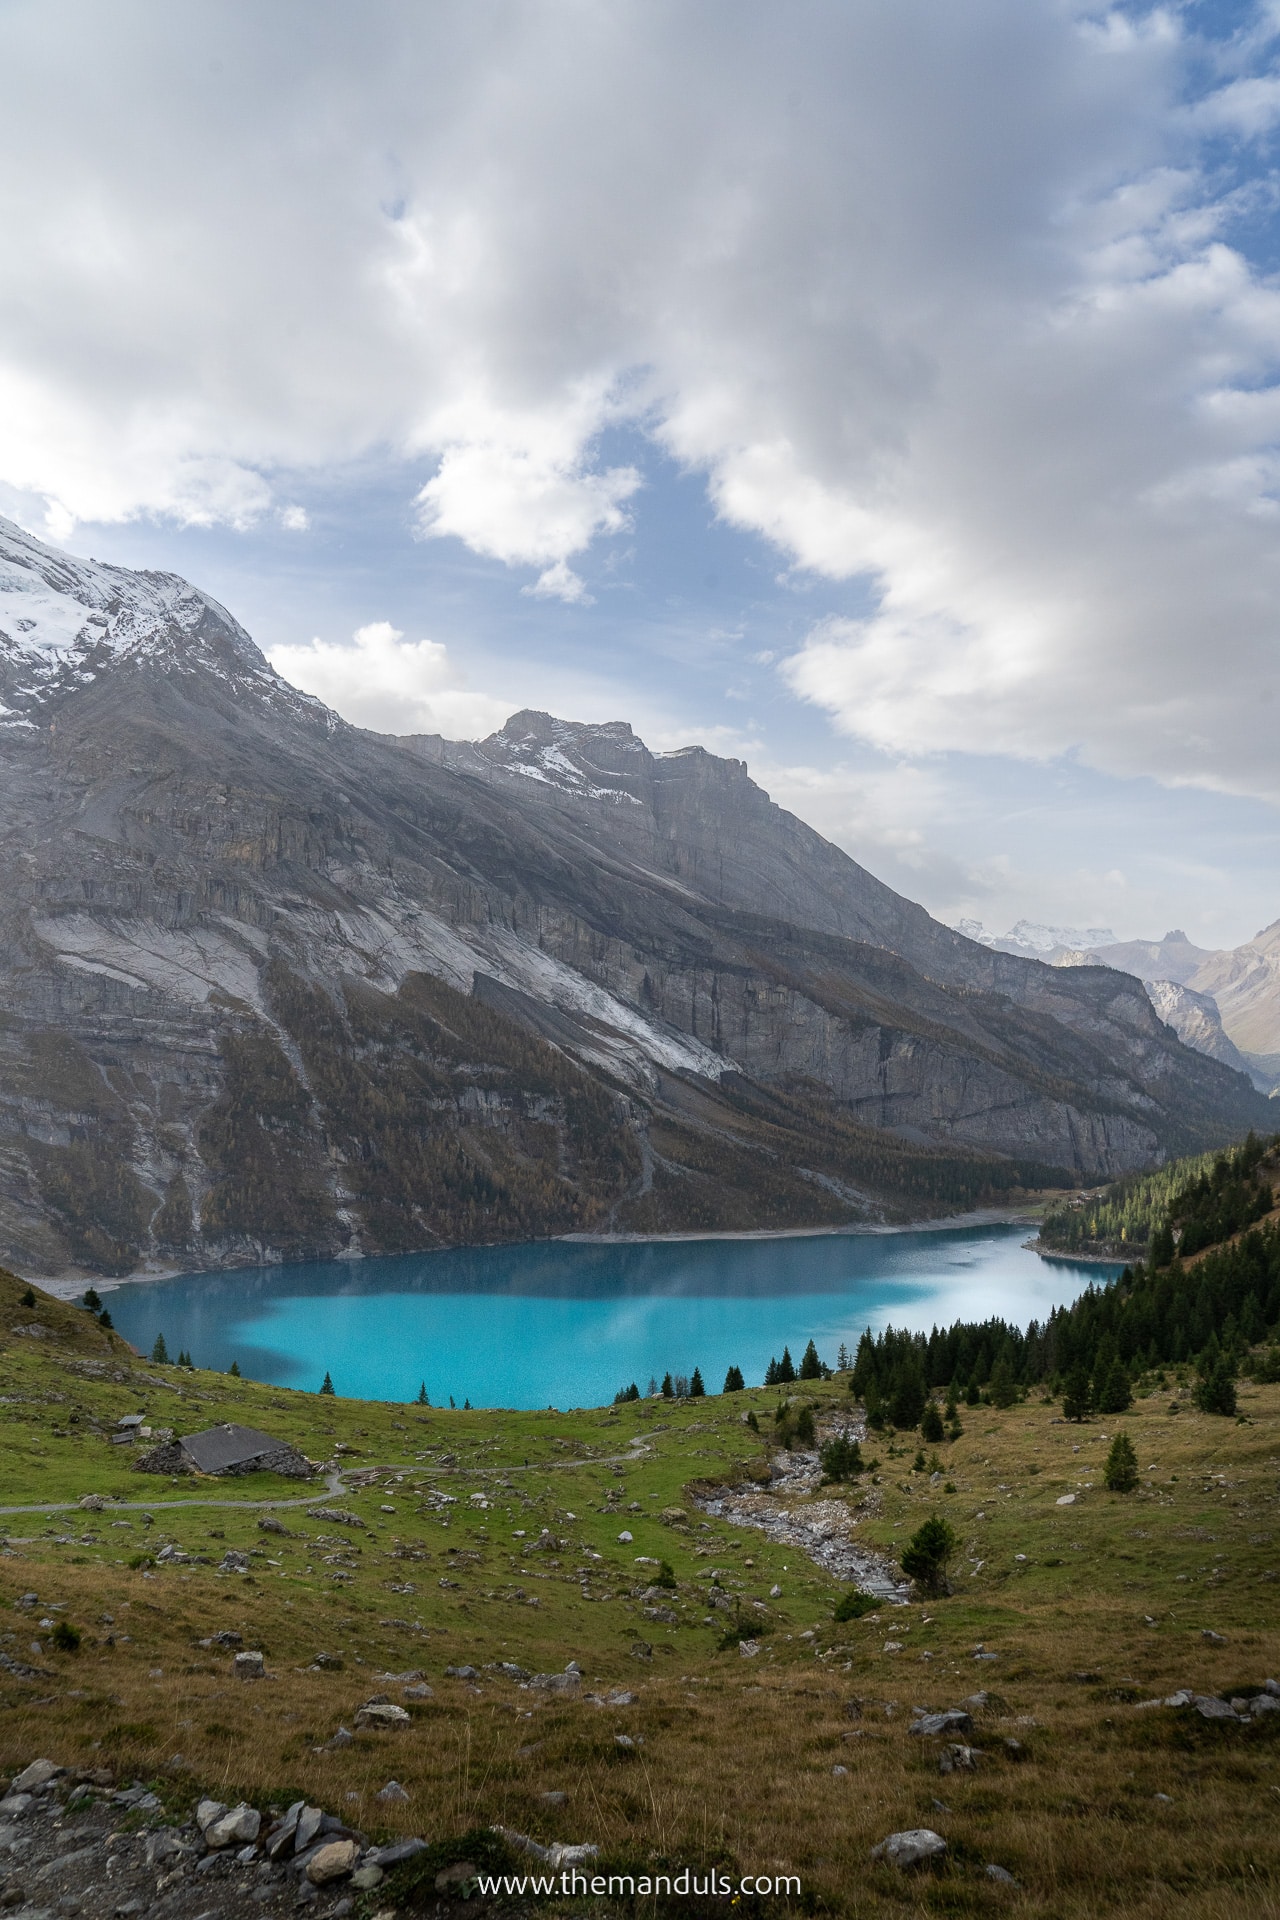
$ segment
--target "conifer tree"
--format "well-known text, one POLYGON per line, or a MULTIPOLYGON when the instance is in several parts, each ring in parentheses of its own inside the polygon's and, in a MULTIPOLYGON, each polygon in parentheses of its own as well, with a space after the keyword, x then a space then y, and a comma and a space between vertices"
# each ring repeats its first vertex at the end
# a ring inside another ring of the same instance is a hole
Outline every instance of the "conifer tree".
POLYGON ((1097 1409, 1100 1413, 1113 1414, 1125 1412, 1132 1405, 1133 1395, 1127 1370, 1118 1356, 1112 1363, 1107 1373, 1097 1398, 1097 1409))
POLYGON ((785 1346, 782 1358, 778 1365, 777 1384, 793 1384, 796 1378, 796 1371, 787 1346, 785 1346))
POLYGON ((823 1368, 814 1341, 811 1337, 803 1354, 799 1370, 799 1378, 804 1380, 823 1378, 823 1368))
POLYGON ((322 1384, 319 1390, 320 1395, 331 1396, 335 1396, 336 1392, 329 1371, 327 1370, 322 1384))
POLYGON ((162 1332, 157 1335, 151 1354, 151 1361, 160 1364, 168 1364, 169 1357, 166 1343, 162 1332))
POLYGON ((1138 1483, 1137 1457, 1132 1441, 1126 1432, 1120 1431, 1112 1442, 1104 1470, 1105 1484, 1109 1490, 1125 1493, 1133 1491, 1138 1483))
POLYGON ((1006 1355, 1002 1355, 997 1362, 991 1376, 989 1388, 993 1405, 999 1408, 1007 1408, 1017 1401, 1017 1387, 1011 1363, 1006 1355))
POLYGON ((98 1316, 98 1324, 107 1330, 113 1330, 113 1320, 108 1310, 104 1309, 98 1316))
POLYGON ((935 1594, 947 1590, 946 1567, 958 1547, 957 1537, 947 1520, 935 1516, 927 1521, 918 1529, 901 1555, 900 1562, 904 1572, 927 1592, 935 1594))
POLYGON ((102 1308, 101 1298, 93 1287, 89 1287, 83 1297, 83 1304, 86 1310, 96 1315, 102 1308))
POLYGON ((765 1371, 764 1386, 774 1386, 780 1383, 779 1364, 776 1357, 772 1357, 765 1371))
POLYGON ((242 1375, 237 1362, 234 1358, 228 1371, 228 1376, 239 1379, 242 1375))
POLYGON ((1087 1370, 1080 1364, 1071 1370, 1067 1380, 1063 1398, 1063 1413, 1065 1418, 1072 1421, 1081 1422, 1087 1417, 1091 1407, 1091 1391, 1087 1370))
POLYGON ((695 1366, 689 1385, 689 1397, 705 1397, 706 1391, 705 1385, 699 1368, 695 1366))
POLYGON ((941 1415, 935 1401, 930 1399, 926 1405, 920 1424, 920 1429, 923 1440, 935 1445, 944 1439, 944 1429, 941 1415))
POLYGON ((727 1393, 740 1391, 744 1389, 744 1378, 740 1368, 732 1364, 728 1369, 725 1378, 723 1392, 727 1393))
POLYGON ((1234 1370, 1229 1354, 1220 1353, 1207 1371, 1203 1372, 1195 1393, 1196 1404, 1202 1411, 1227 1416, 1235 1416, 1237 1405, 1234 1370))
POLYGON ((422 1406, 429 1406, 430 1404, 425 1386, 425 1382, 421 1382, 419 1393, 417 1397, 416 1404, 422 1406))
POLYGON ((672 1376, 669 1370, 664 1376, 661 1388, 661 1394, 664 1399, 673 1399, 675 1390, 672 1376))

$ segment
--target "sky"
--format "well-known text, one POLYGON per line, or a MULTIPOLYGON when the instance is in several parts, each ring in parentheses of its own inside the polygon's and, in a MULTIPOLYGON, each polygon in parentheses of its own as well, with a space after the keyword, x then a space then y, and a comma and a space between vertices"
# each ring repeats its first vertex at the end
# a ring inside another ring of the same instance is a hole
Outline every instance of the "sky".
POLYGON ((1280 0, 1105 6, 1079 0, 498 0, 276 0, 266 9, 224 0, 0 0, 0 511, 78 554, 183 573, 229 606, 284 674, 361 725, 477 738, 526 705, 582 720, 627 719, 655 750, 697 741, 747 760, 760 784, 886 880, 942 917, 1004 930, 1019 918, 1152 938, 1177 924, 1202 946, 1235 945, 1280 916, 1280 0))

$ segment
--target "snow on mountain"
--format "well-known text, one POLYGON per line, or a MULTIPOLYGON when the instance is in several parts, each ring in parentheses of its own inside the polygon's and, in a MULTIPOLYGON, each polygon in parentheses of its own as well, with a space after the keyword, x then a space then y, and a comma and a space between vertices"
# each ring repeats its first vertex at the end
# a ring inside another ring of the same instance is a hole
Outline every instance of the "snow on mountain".
POLYGON ((251 686, 260 694, 325 716, 322 704, 293 690, 275 674, 247 633, 221 605, 177 575, 159 572, 140 572, 80 558, 47 547, 10 520, 0 517, 0 724, 11 730, 33 728, 35 715, 51 696, 85 684, 108 668, 131 659, 159 661, 181 668, 197 664, 225 680, 234 691, 251 686))
POLYGON ((1117 936, 1108 928, 1081 928, 1046 925, 1021 919, 1007 933, 1000 935, 988 932, 978 920, 963 919, 955 923, 956 931, 996 951, 1047 959, 1063 950, 1078 950, 1109 946, 1116 943, 1117 936))

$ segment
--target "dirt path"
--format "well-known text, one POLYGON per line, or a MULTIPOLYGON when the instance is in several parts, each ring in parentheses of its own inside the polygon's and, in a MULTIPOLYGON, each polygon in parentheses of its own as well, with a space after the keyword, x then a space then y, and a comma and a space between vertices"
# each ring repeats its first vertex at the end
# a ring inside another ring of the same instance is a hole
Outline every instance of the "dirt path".
MULTIPOLYGON (((296 1498, 277 1496, 259 1500, 193 1497, 184 1499, 117 1501, 104 1496, 113 1512, 209 1509, 269 1510, 308 1507, 326 1495, 343 1495, 351 1491, 343 1485, 344 1478, 359 1473, 417 1473, 433 1477, 456 1475, 505 1475, 555 1471, 632 1463, 651 1450, 647 1442, 640 1442, 625 1454, 515 1466, 427 1466, 420 1462, 381 1465, 377 1469, 351 1468, 333 1470, 327 1475, 324 1490, 296 1498)), ((79 1500, 53 1503, 0 1507, 0 1516, 33 1515, 80 1511, 79 1500)))

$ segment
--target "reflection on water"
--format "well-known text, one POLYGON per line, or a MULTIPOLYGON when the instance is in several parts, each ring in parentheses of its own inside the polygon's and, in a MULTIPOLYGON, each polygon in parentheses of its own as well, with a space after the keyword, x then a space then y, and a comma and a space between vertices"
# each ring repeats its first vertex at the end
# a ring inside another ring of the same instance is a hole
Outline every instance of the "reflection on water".
POLYGON ((234 1359, 248 1377, 292 1387, 316 1388, 328 1369, 340 1394, 401 1401, 413 1399, 423 1382, 433 1403, 537 1407, 600 1404, 629 1382, 700 1369, 713 1392, 734 1363, 752 1384, 787 1343, 796 1358, 810 1336, 831 1364, 842 1341, 853 1347, 866 1325, 921 1327, 997 1315, 1024 1324, 1119 1269, 1042 1262, 1022 1245, 1027 1228, 991 1226, 940 1232, 625 1244, 558 1242, 190 1275, 112 1292, 111 1311, 118 1330, 147 1353, 162 1331, 170 1354, 186 1348, 200 1366, 226 1370, 234 1359))

